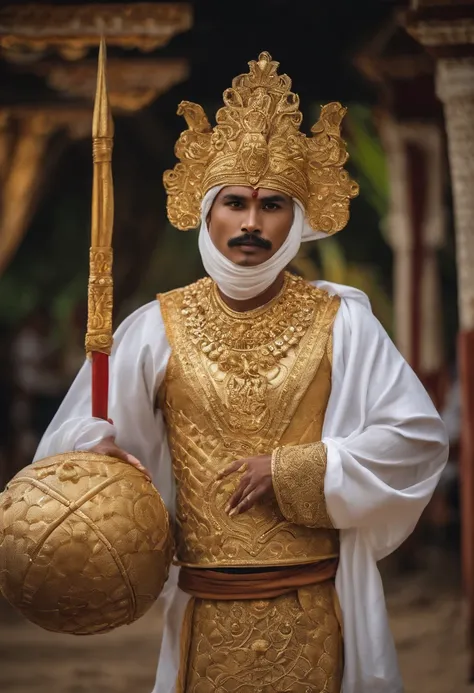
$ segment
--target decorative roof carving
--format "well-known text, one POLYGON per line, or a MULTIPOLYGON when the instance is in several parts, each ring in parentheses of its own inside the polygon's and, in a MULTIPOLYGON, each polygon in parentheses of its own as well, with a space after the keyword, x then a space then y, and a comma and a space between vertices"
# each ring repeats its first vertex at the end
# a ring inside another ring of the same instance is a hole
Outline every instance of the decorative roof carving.
POLYGON ((43 5, 37 4, 19 5, 13 4, 0 9, 0 45, 10 60, 21 60, 25 55, 41 54, 50 49, 55 49, 65 58, 74 60, 83 57, 90 47, 96 47, 102 34, 105 38, 109 47, 115 46, 138 49, 143 52, 151 51, 166 45, 174 35, 189 30, 192 25, 192 6, 185 3, 139 3, 75 5, 43 5))

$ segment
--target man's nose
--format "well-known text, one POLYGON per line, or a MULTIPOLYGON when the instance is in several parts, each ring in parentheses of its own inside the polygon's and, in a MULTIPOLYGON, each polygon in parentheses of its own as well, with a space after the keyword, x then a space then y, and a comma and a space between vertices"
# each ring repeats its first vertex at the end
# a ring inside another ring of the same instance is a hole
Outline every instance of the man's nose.
POLYGON ((248 211, 248 212, 246 217, 241 226, 241 230, 250 233, 261 233, 258 211, 252 209, 248 211))

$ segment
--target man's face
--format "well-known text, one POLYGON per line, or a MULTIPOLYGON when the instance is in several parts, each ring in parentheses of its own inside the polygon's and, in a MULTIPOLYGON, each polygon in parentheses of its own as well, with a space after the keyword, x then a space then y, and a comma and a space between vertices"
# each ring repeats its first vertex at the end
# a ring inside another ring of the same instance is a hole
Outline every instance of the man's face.
POLYGON ((293 200, 283 193, 268 189, 261 189, 254 191, 252 187, 240 186, 226 186, 217 195, 207 219, 210 237, 214 245, 223 255, 236 264, 242 266, 255 266, 264 262, 274 255, 282 245, 287 237, 293 222, 293 200))

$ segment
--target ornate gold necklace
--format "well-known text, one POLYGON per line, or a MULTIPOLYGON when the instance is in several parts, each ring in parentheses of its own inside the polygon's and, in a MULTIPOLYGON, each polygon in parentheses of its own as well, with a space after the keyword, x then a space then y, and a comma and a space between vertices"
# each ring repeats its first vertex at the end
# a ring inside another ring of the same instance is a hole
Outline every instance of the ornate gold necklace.
POLYGON ((208 278, 199 281, 185 290, 182 310, 187 332, 192 342, 210 362, 208 369, 214 378, 225 379, 226 403, 231 427, 253 431, 259 430, 264 424, 267 417, 267 388, 278 372, 282 361, 300 342, 313 320, 319 293, 300 278, 285 272, 284 284, 279 294, 267 304, 251 311, 237 312, 230 309, 220 297, 215 283, 208 278))

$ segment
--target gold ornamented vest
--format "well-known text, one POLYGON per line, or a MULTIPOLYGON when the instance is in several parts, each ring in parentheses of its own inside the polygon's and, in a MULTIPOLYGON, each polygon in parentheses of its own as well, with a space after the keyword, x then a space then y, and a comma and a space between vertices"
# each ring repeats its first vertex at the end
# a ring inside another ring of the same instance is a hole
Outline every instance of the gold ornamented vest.
POLYGON ((217 481, 217 474, 234 460, 260 454, 270 454, 277 446, 319 442, 331 385, 331 334, 340 299, 312 286, 300 278, 286 273, 283 288, 277 297, 261 308, 243 313, 233 312, 223 302, 212 279, 205 278, 187 287, 158 296, 171 351, 166 374, 159 393, 159 401, 166 423, 177 488, 176 535, 178 564, 196 567, 273 566, 312 562, 339 555, 338 530, 310 528, 285 521, 276 501, 259 503, 249 511, 230 518, 224 509, 238 482, 238 473, 217 481))

